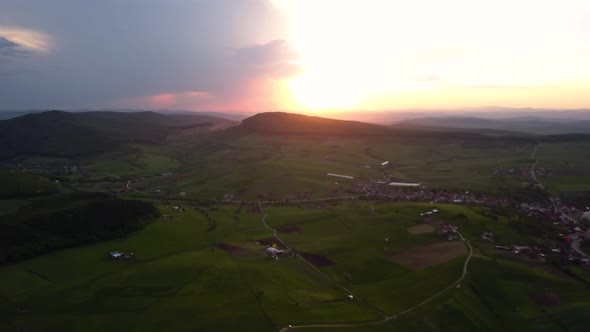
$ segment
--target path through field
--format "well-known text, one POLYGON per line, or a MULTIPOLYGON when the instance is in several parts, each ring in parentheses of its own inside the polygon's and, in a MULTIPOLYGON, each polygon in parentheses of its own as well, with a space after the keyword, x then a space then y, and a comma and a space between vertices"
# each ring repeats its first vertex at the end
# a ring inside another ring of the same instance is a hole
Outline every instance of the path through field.
POLYGON ((459 236, 461 240, 469 249, 469 253, 464 263, 461 276, 454 282, 447 287, 436 293, 430 297, 412 307, 392 315, 386 315, 378 309, 367 302, 356 297, 350 290, 336 282, 304 258, 294 251, 278 236, 278 231, 267 224, 267 219, 268 215, 262 207, 261 201, 258 205, 261 212, 263 213, 262 222, 265 228, 272 232, 274 237, 284 246, 291 251, 301 260, 315 271, 331 282, 336 285, 348 294, 353 296, 354 300, 358 301, 383 317, 382 319, 368 322, 341 324, 312 324, 290 325, 279 330, 283 332, 296 329, 315 328, 330 328, 357 327, 377 325, 385 323, 400 316, 407 314, 429 303, 453 288, 457 287, 465 278, 467 274, 469 262, 473 256, 473 250, 468 240, 464 238, 460 232, 456 232, 459 236))
POLYGON ((130 187, 131 181, 132 180, 128 180, 127 184, 126 185, 126 189, 127 189, 134 192, 142 194, 149 194, 147 193, 142 191, 136 190, 130 187))

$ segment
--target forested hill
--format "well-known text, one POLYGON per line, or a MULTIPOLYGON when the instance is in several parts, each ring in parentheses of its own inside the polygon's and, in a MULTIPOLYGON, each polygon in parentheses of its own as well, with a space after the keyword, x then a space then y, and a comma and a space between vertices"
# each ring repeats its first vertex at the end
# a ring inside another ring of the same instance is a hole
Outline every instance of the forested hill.
POLYGON ((102 193, 72 193, 47 196, 40 199, 32 200, 30 204, 8 215, 3 215, 0 221, 0 264, 24 259, 47 253, 54 250, 86 244, 125 236, 139 229, 159 215, 158 211, 152 203, 134 200, 124 200, 102 193))
POLYGON ((0 160, 26 154, 70 157, 98 152, 113 148, 122 143, 129 142, 155 143, 160 142, 172 132, 192 127, 228 121, 224 119, 205 115, 165 115, 153 112, 120 113, 114 112, 101 112, 71 113, 59 111, 50 111, 41 113, 30 114, 7 120, 0 121, 0 160))

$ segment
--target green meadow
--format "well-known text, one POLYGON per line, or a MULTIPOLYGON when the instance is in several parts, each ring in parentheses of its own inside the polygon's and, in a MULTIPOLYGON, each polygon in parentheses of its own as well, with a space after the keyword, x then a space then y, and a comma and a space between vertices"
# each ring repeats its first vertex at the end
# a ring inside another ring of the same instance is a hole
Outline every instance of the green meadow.
MULTIPOLYGON (((298 132, 298 126, 286 126, 277 132, 263 120, 251 128, 223 123, 224 131, 202 126, 182 129, 159 126, 159 115, 144 129, 132 117, 112 128, 115 139, 103 150, 99 137, 76 143, 70 154, 20 155, 0 171, 0 216, 10 230, 19 230, 19 218, 48 212, 78 227, 71 215, 88 207, 86 201, 66 202, 67 198, 90 193, 113 201, 122 211, 128 198, 157 206, 159 218, 114 232, 112 228, 94 238, 92 231, 84 233, 85 238, 68 228, 67 242, 47 244, 46 254, 0 266, 0 331, 278 331, 290 325, 309 331, 343 330, 358 331, 586 331, 584 315, 590 307, 587 271, 573 267, 568 276, 547 263, 532 262, 494 249, 494 245, 545 245, 559 240, 554 229, 509 208, 351 199, 327 202, 299 200, 360 194, 364 184, 381 181, 421 183, 426 189, 456 192, 473 191, 503 197, 535 200, 545 194, 531 187, 530 167, 538 160, 537 168, 551 171, 537 177, 552 195, 563 194, 583 204, 590 189, 590 145, 582 141, 542 141, 535 138, 420 131, 396 132, 379 126, 348 123, 342 128, 329 124, 329 133, 312 123, 298 132), (464 279, 459 283, 469 251, 463 241, 451 241, 437 230, 445 223, 455 224, 474 250, 464 279), (273 258, 265 252, 268 245, 282 246, 271 229, 296 253, 273 258), (264 214, 254 202, 289 199, 289 205, 262 205, 264 214), (132 259, 112 259, 108 254, 117 251, 134 254, 132 259), (495 243, 482 241, 482 232, 494 232, 495 243), (355 181, 326 175, 331 172, 354 177, 355 181), (494 174, 511 167, 518 172, 494 174), (426 219, 422 213, 438 209, 426 219)), ((72 142, 76 129, 61 139, 72 142)), ((44 230, 43 222, 34 225, 44 230)))

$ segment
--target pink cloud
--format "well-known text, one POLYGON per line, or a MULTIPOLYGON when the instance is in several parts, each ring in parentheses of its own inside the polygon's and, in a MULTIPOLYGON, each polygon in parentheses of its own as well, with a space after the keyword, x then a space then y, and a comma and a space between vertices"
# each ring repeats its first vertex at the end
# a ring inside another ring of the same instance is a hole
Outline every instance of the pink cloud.
POLYGON ((206 103, 207 101, 212 99, 212 97, 209 93, 200 91, 184 91, 182 92, 168 92, 145 96, 133 97, 122 100, 118 104, 119 107, 158 109, 170 109, 174 108, 183 109, 190 109, 195 105, 206 103))

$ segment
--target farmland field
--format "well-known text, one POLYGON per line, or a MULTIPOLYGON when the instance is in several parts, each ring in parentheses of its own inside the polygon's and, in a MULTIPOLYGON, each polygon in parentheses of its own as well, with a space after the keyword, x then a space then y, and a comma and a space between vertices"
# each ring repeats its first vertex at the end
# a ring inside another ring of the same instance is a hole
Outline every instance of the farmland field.
MULTIPOLYGON (((380 312, 394 314, 418 303, 455 281, 460 275, 465 256, 413 270, 388 259, 392 252, 412 252, 436 240, 447 241, 435 233, 412 235, 405 230, 423 222, 419 212, 431 207, 427 204, 377 204, 356 202, 290 207, 266 207, 269 226, 288 230, 278 235, 297 252, 325 257, 334 263, 320 268, 320 274, 298 258, 287 256, 274 261, 264 253, 265 246, 256 242, 272 235, 261 223, 262 214, 253 207, 236 210, 235 206, 219 205, 206 207, 205 211, 214 220, 214 228, 202 212, 185 203, 183 211, 174 210, 171 205, 161 205, 159 210, 169 218, 158 220, 130 237, 74 249, 68 249, 0 268, 0 291, 3 331, 37 330, 52 331, 75 330, 156 330, 164 327, 175 330, 214 329, 218 331, 245 330, 274 330, 289 324, 310 323, 345 323, 378 320, 380 312), (112 250, 133 251, 137 257, 131 261, 114 261, 106 256, 112 250), (348 288, 359 300, 350 301, 341 286, 348 288), (219 243, 229 244, 241 250, 229 250, 219 243), (374 206, 376 214, 365 213, 374 206)), ((470 268, 471 272, 463 287, 451 291, 408 317, 388 322, 384 326, 417 328, 446 316, 439 310, 456 312, 457 317, 470 316, 468 320, 454 319, 451 326, 468 330, 475 319, 491 324, 489 330, 494 330, 494 315, 503 315, 521 325, 532 319, 541 320, 546 316, 525 292, 541 292, 549 287, 561 297, 561 305, 551 309, 553 315, 570 313, 575 304, 569 297, 576 282, 551 277, 543 272, 495 259, 475 259, 470 268), (479 303, 477 292, 491 292, 482 280, 491 280, 499 292, 491 297, 492 303, 479 303), (510 312, 499 308, 499 302, 516 300, 522 308, 520 312, 510 312), (412 318, 424 310, 428 313, 418 321, 412 318), (486 312, 485 306, 495 307, 498 312, 486 312), (525 291, 509 292, 527 284, 525 291), (509 279, 493 279, 489 273, 509 279)), ((466 237, 474 237, 479 223, 495 223, 471 208, 440 205, 440 220, 461 212, 468 217, 460 223, 466 237)), ((462 242, 441 242, 454 246, 462 246, 462 242)), ((365 330, 378 331, 385 327, 376 326, 365 330)))

